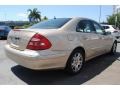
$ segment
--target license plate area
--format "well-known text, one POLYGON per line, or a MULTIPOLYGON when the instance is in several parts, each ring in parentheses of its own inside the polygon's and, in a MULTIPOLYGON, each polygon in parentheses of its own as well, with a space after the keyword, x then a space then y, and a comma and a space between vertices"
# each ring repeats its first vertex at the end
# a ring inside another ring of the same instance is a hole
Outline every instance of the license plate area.
POLYGON ((9 37, 10 39, 10 43, 11 41, 10 45, 15 47, 19 47, 21 39, 20 36, 20 31, 14 31, 13 35, 9 37))
POLYGON ((15 44, 13 45, 18 46, 20 43, 20 39, 17 37, 11 37, 11 41, 12 45, 15 44))
POLYGON ((10 31, 10 32, 8 36, 7 42, 10 46, 10 47, 14 48, 18 50, 23 50, 21 51, 25 50, 28 44, 28 43, 33 35, 35 34, 35 32, 22 30, 14 30, 10 31))

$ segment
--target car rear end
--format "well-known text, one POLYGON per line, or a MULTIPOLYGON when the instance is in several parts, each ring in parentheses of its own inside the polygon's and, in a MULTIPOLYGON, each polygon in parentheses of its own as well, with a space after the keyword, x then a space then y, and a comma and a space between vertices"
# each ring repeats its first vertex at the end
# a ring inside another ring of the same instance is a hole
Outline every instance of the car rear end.
POLYGON ((68 57, 69 56, 66 56, 64 52, 57 51, 51 48, 54 48, 54 44, 51 43, 55 41, 51 39, 54 37, 50 38, 49 36, 44 35, 41 33, 36 32, 32 31, 16 30, 14 30, 10 32, 8 38, 7 43, 5 47, 6 54, 10 59, 23 66, 28 68, 35 69, 41 69, 58 68, 64 68, 66 61, 68 57))
POLYGON ((9 35, 8 36, 7 43, 5 47, 6 54, 10 59, 23 66, 32 69, 42 69, 59 68, 64 68, 66 64, 69 54, 67 54, 63 48, 64 48, 64 45, 62 45, 65 41, 65 37, 63 37, 61 31, 60 31, 57 29, 34 29, 29 28, 27 29, 18 29, 10 31, 9 35))

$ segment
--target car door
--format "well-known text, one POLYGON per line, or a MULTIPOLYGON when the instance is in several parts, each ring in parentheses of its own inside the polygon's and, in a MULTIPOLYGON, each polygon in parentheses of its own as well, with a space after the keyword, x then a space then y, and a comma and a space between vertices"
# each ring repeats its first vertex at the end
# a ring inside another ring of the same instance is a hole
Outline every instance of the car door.
POLYGON ((108 49, 112 48, 111 47, 112 39, 111 35, 106 35, 104 30, 98 23, 93 21, 93 24, 96 31, 96 35, 97 33, 99 37, 99 45, 100 47, 98 49, 99 53, 102 54, 108 51, 108 49))
POLYGON ((82 20, 78 23, 76 31, 81 33, 79 33, 79 37, 80 43, 83 43, 86 53, 86 57, 87 59, 97 56, 99 54, 98 51, 99 46, 100 48, 99 41, 99 37, 95 32, 94 26, 92 24, 90 20, 82 20))

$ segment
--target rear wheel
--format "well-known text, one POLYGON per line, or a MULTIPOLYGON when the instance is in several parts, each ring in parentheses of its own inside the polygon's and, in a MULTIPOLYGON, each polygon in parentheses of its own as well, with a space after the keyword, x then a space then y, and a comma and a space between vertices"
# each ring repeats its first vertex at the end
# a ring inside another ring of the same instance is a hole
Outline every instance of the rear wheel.
POLYGON ((117 46, 117 42, 114 42, 110 53, 114 55, 116 52, 117 46))
POLYGON ((75 74, 79 73, 83 66, 84 58, 84 54, 82 50, 74 50, 70 56, 67 63, 65 70, 69 73, 71 74, 75 74))

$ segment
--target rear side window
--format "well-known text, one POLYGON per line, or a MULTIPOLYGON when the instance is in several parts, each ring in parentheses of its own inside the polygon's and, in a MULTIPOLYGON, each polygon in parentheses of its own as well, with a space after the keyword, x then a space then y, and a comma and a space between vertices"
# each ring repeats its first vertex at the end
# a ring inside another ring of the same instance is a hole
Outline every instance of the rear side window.
POLYGON ((55 29, 60 28, 70 20, 72 19, 70 18, 58 18, 56 19, 52 19, 45 21, 43 21, 30 27, 30 29, 55 29))
POLYGON ((105 29, 109 29, 109 26, 101 26, 105 29))
POLYGON ((96 33, 100 34, 104 34, 105 31, 103 29, 98 23, 94 22, 93 23, 94 27, 96 31, 96 33))
POLYGON ((76 28, 76 31, 79 32, 83 32, 88 33, 95 32, 94 28, 92 26, 91 22, 88 20, 81 20, 78 24, 76 28))

